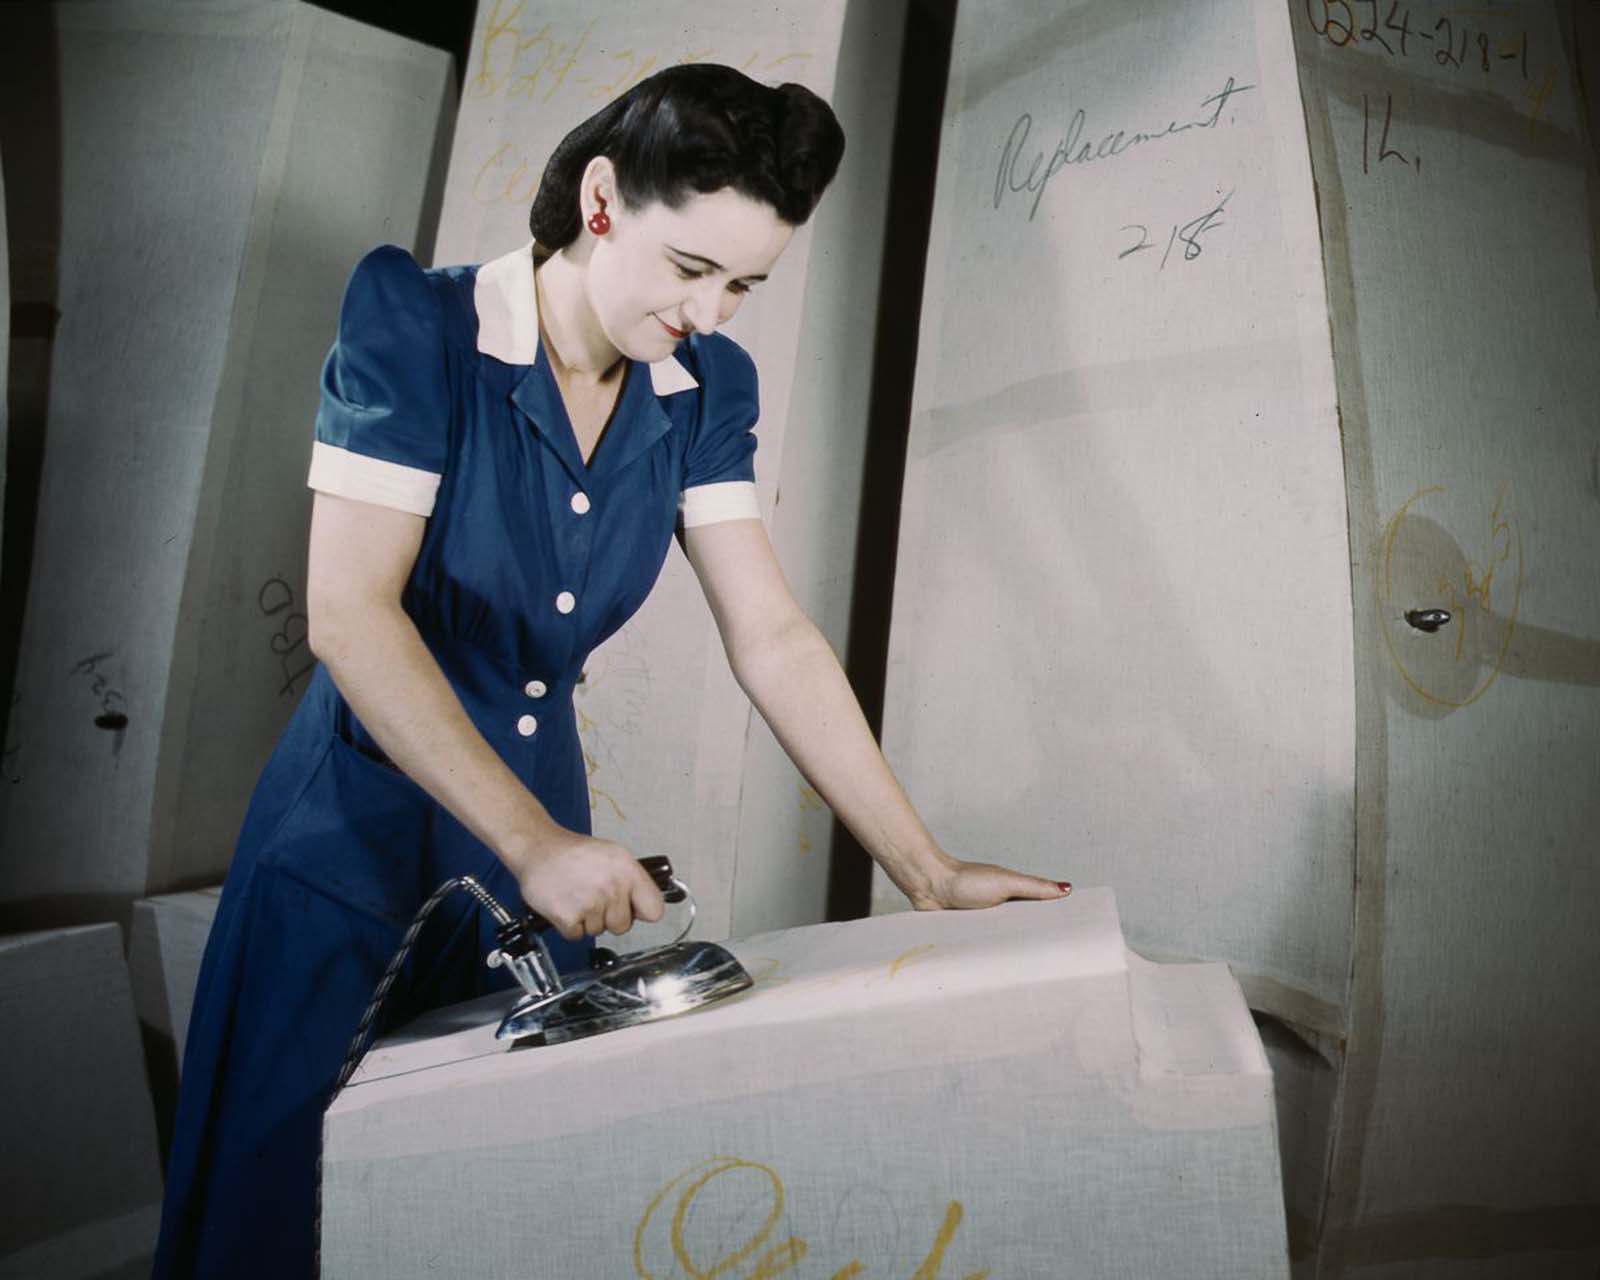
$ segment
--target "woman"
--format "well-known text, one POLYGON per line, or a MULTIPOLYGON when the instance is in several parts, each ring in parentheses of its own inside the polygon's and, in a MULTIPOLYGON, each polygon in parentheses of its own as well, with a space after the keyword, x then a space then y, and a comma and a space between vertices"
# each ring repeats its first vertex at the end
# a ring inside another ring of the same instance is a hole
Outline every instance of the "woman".
MULTIPOLYGON (((521 898, 554 923, 553 956, 563 970, 586 965, 589 935, 661 917, 663 898, 628 849, 593 837, 571 696, 587 655, 643 602, 677 529, 711 607, 736 676, 799 767, 917 908, 984 907, 1012 897, 1057 898, 1067 886, 947 856, 924 829, 880 755, 832 651, 789 594, 760 521, 752 484, 757 381, 749 357, 715 331, 769 272, 837 169, 844 138, 828 106, 800 86, 763 87, 727 67, 678 66, 646 80, 571 133, 551 157, 529 219, 536 243, 483 266, 424 271, 401 249, 374 250, 354 270, 325 372, 310 481, 314 491, 308 594, 311 643, 321 663, 253 796, 205 956, 190 1027, 156 1274, 298 1276, 312 1269, 319 1122, 354 1027, 414 911, 443 879, 472 873, 508 905, 521 898)), ((462 895, 439 908, 390 997, 390 1021, 485 991, 491 927, 462 895)))

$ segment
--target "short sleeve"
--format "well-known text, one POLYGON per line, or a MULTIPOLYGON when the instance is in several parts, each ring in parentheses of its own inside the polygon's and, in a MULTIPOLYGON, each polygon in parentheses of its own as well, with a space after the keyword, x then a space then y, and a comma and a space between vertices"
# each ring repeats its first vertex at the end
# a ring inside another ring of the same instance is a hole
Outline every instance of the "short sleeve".
POLYGON ((701 414, 688 448, 679 507, 679 522, 684 529, 734 519, 761 518, 754 483, 755 424, 759 413, 758 385, 755 365, 746 352, 733 341, 720 335, 709 335, 696 341, 702 397, 701 414))
POLYGON ((309 486, 316 490, 425 516, 431 514, 448 453, 449 397, 439 305, 425 275, 409 253, 392 245, 370 251, 357 265, 346 288, 335 341, 323 367, 309 486))

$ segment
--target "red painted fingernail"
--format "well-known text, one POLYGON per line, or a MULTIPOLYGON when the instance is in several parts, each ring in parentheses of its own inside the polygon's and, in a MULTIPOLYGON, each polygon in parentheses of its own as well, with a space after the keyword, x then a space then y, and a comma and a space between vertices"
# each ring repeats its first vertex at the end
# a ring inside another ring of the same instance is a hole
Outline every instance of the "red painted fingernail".
POLYGON ((1056 882, 1058 888, 1065 892, 1070 892, 1072 887, 1070 882, 1056 882))

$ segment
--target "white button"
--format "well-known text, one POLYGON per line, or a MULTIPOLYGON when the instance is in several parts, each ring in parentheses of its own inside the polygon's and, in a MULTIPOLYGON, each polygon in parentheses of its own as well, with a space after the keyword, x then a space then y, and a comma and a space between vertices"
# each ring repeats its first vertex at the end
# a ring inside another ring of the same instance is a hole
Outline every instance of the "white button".
POLYGON ((574 610, 576 602, 575 597, 570 591, 563 591, 556 596, 555 604, 556 610, 562 614, 569 614, 574 610))
POLYGON ((525 737, 530 737, 535 733, 537 726, 537 720, 531 715, 524 715, 517 722, 518 733, 525 737))
POLYGON ((590 498, 584 493, 580 491, 573 494, 570 500, 571 510, 580 515, 586 514, 591 508, 590 498))
POLYGON ((525 686, 525 693, 530 698, 542 698, 547 692, 547 687, 544 682, 537 680, 531 680, 525 686))

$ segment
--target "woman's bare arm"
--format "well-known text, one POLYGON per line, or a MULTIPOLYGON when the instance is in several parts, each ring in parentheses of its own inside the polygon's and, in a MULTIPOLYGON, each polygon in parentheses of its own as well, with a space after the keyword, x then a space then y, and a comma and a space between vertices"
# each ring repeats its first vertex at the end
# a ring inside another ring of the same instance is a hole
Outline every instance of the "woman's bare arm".
POLYGON ((685 532, 685 548, 711 606, 734 673, 800 771, 913 904, 922 909, 987 906, 1012 898, 1055 898, 1063 895, 1056 883, 988 864, 964 862, 944 852, 927 830, 887 764, 831 647, 791 596, 763 526, 758 520, 733 520, 691 528, 685 532))

